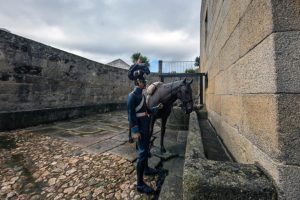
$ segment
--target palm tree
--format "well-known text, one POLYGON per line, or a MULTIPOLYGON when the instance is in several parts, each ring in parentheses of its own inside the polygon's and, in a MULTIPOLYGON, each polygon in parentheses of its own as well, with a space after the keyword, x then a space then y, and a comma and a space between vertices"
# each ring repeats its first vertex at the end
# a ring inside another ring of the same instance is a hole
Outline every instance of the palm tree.
POLYGON ((150 66, 149 59, 148 60, 147 56, 144 56, 139 52, 135 53, 131 56, 131 58, 132 62, 135 63, 137 63, 135 62, 139 59, 137 58, 140 58, 142 62, 143 63, 147 66, 149 67, 150 66))

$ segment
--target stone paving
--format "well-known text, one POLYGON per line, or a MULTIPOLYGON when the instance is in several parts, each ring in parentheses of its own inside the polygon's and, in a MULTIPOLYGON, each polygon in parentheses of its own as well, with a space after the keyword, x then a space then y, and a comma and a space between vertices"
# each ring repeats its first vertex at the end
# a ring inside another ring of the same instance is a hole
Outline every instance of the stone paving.
MULTIPOLYGON (((158 195, 147 196, 139 194, 135 189, 136 180, 135 161, 136 157, 135 144, 128 143, 128 125, 126 112, 113 112, 62 122, 57 122, 52 124, 42 125, 25 129, 0 133, 0 198, 3 199, 115 199, 157 199, 158 195)), ((147 177, 146 182, 156 189, 159 187, 159 177, 147 177)), ((152 167, 158 166, 161 160, 153 155, 149 162, 152 167)), ((171 141, 166 141, 166 147, 174 145, 171 141)), ((160 130, 156 124, 154 131, 155 134, 160 130)), ((158 143, 158 139, 155 143, 157 149, 158 143)))

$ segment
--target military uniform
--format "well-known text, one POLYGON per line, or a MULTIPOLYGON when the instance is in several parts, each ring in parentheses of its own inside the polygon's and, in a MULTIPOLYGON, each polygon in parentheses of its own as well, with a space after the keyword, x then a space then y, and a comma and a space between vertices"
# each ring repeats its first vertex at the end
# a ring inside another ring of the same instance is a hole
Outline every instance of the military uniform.
MULTIPOLYGON (((137 162, 137 189, 139 192, 150 193, 155 191, 152 188, 145 184, 143 180, 143 174, 153 175, 157 173, 157 171, 148 167, 149 148, 150 142, 150 136, 149 132, 150 120, 149 114, 157 111, 157 108, 148 109, 146 105, 146 99, 143 93, 143 89, 137 86, 136 86, 132 92, 128 96, 127 106, 128 110, 128 117, 130 129, 132 134, 140 133, 141 137, 138 139, 137 144, 138 157, 137 162)), ((128 77, 132 80, 137 80, 144 82, 145 85, 146 83, 144 78, 144 74, 148 72, 150 73, 149 69, 143 69, 144 65, 133 65, 129 70, 128 77)))

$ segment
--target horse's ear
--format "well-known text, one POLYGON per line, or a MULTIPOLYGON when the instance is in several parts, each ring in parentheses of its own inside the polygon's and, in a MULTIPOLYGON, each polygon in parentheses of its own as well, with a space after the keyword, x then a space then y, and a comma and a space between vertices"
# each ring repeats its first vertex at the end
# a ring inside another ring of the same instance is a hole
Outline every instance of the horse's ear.
POLYGON ((192 84, 193 80, 193 78, 188 84, 188 85, 192 84))
POLYGON ((186 83, 186 78, 184 78, 183 83, 186 83))

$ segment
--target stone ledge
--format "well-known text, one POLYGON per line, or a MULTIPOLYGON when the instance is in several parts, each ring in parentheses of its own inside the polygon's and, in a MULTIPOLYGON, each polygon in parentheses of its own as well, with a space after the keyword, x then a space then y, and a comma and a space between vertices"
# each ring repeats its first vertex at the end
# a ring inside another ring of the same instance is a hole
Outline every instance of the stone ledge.
POLYGON ((201 133, 196 113, 194 111, 190 116, 189 130, 188 134, 185 158, 185 162, 183 172, 183 199, 189 200, 194 199, 270 199, 277 199, 277 192, 271 181, 269 181, 267 177, 257 166, 248 164, 243 164, 231 162, 214 161, 206 159, 202 142, 201 133))
POLYGON ((126 109, 126 103, 110 103, 108 104, 103 104, 84 106, 75 107, 61 108, 57 108, 37 110, 28 111, 8 112, 0 112, 0 131, 4 131, 27 127, 61 120, 72 119, 89 115, 95 113, 101 113, 105 112, 118 110, 122 110, 126 109))

